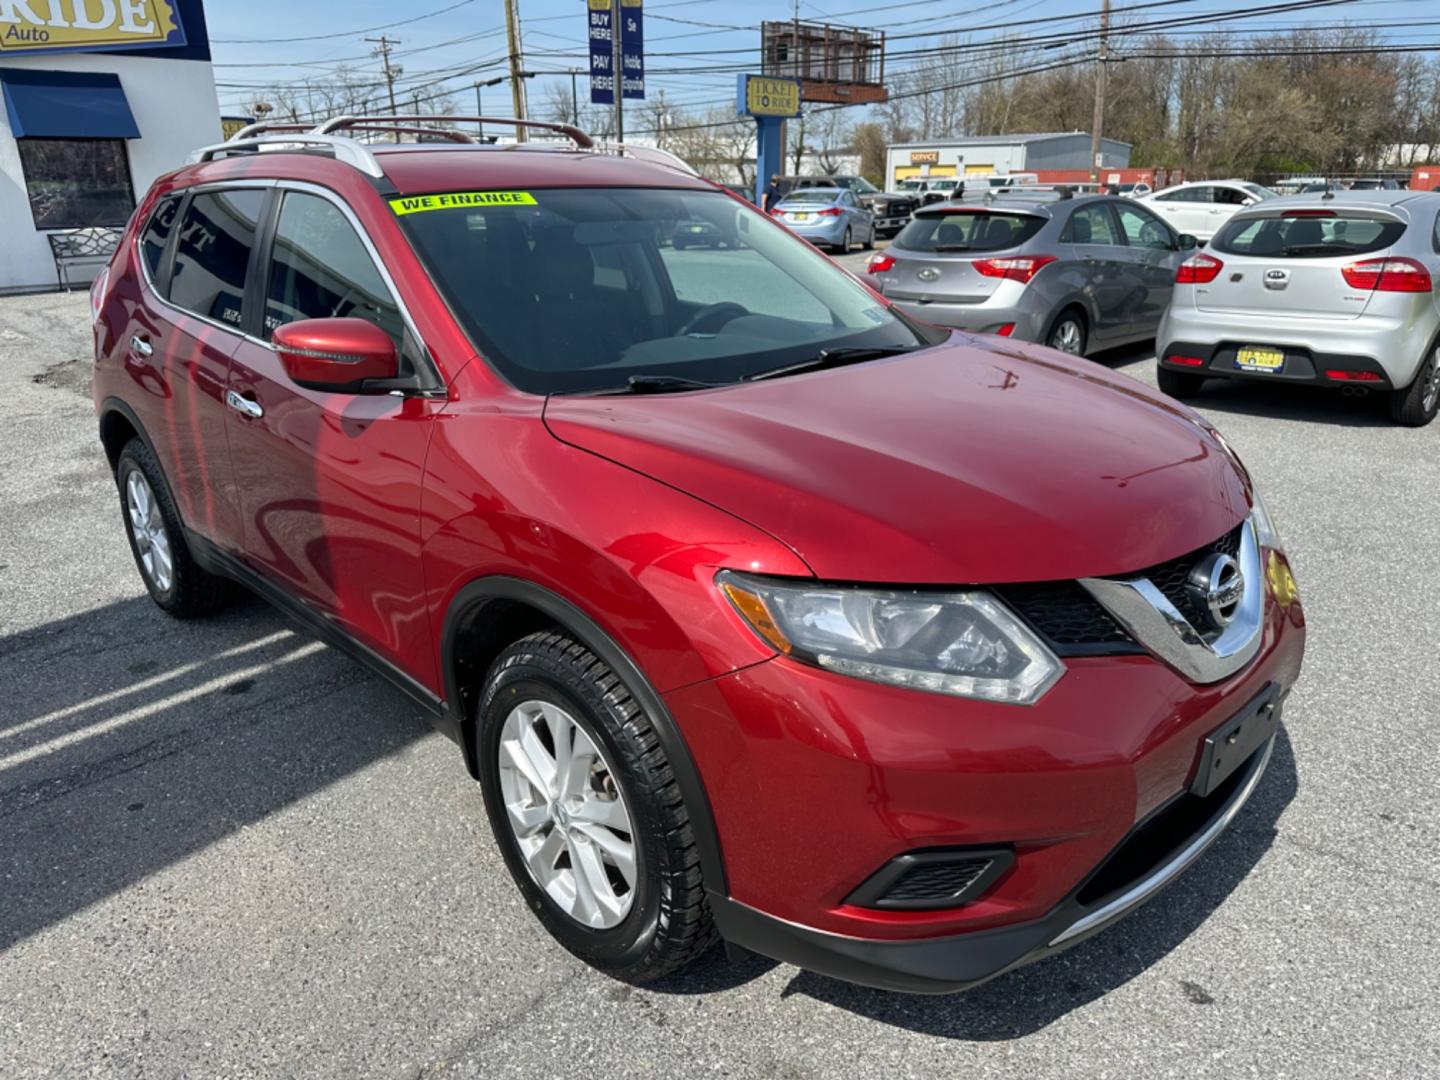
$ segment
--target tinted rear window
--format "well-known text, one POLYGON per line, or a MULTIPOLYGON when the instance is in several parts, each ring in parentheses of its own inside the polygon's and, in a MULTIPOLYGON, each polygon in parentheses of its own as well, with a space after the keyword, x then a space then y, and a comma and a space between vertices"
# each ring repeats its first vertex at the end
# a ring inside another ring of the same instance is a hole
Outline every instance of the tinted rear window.
POLYGON ((161 201, 152 215, 141 238, 141 248, 144 260, 152 281, 159 282, 162 259, 175 221, 180 203, 180 196, 168 196, 161 201))
POLYGON ((1320 258, 1361 254, 1388 248, 1399 240, 1406 228, 1404 223, 1394 219, 1369 217, 1337 211, 1333 217, 1290 216, 1231 219, 1213 238, 1210 247, 1217 252, 1271 258, 1320 258))
POLYGON ((176 246, 170 289, 170 302, 200 315, 237 327, 241 325, 247 268, 266 192, 260 188, 198 194, 193 198, 186 212, 176 246))
POLYGON ((895 244, 913 252, 957 250, 990 251, 1008 249, 1022 244, 1039 232, 1046 219, 1030 215, 975 210, 940 214, 926 214, 915 217, 899 234, 895 244))

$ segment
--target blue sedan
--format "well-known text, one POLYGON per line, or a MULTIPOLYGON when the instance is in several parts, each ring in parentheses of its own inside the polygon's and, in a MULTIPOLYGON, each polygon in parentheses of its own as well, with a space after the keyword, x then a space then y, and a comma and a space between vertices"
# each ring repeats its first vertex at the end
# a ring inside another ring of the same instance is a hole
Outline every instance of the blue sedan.
POLYGON ((870 212, 858 203, 853 193, 846 188, 800 188, 785 196, 770 211, 771 215, 796 234, 818 246, 825 246, 839 253, 848 252, 854 243, 860 243, 867 250, 873 247, 875 236, 874 220, 870 212))

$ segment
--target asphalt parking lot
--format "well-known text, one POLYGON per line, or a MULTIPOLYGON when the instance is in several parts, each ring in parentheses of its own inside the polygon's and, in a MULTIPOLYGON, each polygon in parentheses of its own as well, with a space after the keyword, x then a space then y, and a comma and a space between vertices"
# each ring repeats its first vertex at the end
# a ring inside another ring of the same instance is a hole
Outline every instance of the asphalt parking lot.
MULTIPOLYGON (((1311 624, 1309 655, 1268 775, 1234 828, 1167 893, 1119 925, 1067 953, 957 997, 915 998, 869 991, 759 960, 730 965, 717 953, 692 973, 645 991, 618 984, 573 961, 525 911, 491 842, 480 798, 456 751, 388 687, 251 600, 208 622, 174 623, 151 605, 131 562, 86 391, 89 338, 85 295, 0 297, 0 858, 0 1076, 632 1076, 1415 1077, 1440 1074, 1440 748, 1435 719, 1440 566, 1440 424, 1418 431, 1390 426, 1382 402, 1250 388, 1210 388, 1199 402, 1250 465, 1289 544, 1311 624)), ((1100 361, 1153 382, 1151 354, 1135 349, 1100 361)))

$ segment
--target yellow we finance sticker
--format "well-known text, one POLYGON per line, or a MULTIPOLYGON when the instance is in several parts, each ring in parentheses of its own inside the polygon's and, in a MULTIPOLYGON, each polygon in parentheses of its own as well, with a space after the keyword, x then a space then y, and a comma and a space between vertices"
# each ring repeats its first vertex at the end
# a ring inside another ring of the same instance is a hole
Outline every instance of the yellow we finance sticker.
POLYGON ((536 199, 529 192, 515 191, 453 193, 396 198, 388 201, 395 213, 400 216, 425 211, 492 206, 521 205, 536 205, 536 199))

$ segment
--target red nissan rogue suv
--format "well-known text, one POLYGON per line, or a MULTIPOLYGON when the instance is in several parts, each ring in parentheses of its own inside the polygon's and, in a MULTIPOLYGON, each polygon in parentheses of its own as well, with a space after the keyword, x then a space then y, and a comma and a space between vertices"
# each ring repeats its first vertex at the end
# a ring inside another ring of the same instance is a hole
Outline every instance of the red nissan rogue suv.
POLYGON ((557 127, 572 143, 479 147, 452 128, 413 144, 367 144, 344 133, 421 127, 413 116, 245 131, 154 185, 93 292, 98 423, 136 560, 154 602, 180 618, 211 612, 238 581, 392 681, 458 744, 482 792, 495 838, 524 900, 564 947, 624 980, 648 981, 677 970, 719 941, 863 984, 912 991, 959 990, 1069 945, 1115 920, 1171 881, 1219 835, 1260 782, 1303 651, 1305 621, 1285 554, 1246 470, 1218 433, 1192 411, 1126 377, 1046 348, 921 325, 761 213, 659 152, 595 147, 583 132, 557 127), (673 244, 691 226, 733 238, 723 249, 673 244))

